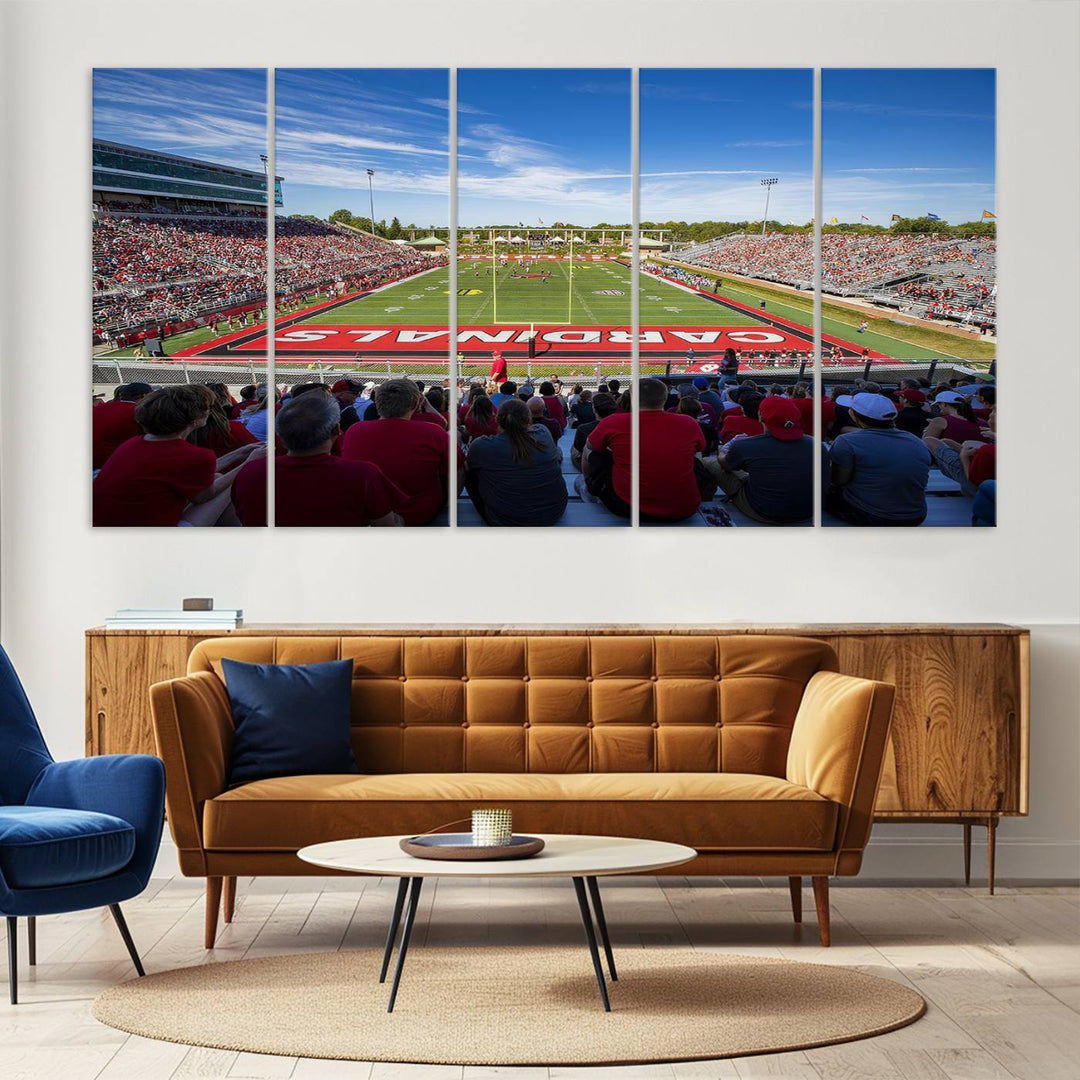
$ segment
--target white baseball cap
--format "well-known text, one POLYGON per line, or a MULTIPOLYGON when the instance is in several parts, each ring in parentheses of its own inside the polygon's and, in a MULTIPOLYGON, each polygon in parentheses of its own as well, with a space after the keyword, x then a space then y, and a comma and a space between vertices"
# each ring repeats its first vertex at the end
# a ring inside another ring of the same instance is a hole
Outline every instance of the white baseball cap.
POLYGON ((960 404, 967 400, 963 395, 954 391, 943 391, 934 398, 934 403, 939 404, 960 404))
POLYGON ((875 393, 860 393, 853 396, 849 408, 861 416, 869 419, 881 421, 892 420, 897 416, 897 411, 893 402, 883 395, 875 393))

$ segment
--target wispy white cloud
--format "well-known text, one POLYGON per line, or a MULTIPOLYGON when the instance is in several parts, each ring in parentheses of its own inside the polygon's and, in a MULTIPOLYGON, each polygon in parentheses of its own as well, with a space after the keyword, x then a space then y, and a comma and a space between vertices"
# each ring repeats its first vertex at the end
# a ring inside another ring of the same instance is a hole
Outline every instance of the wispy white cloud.
POLYGON ((836 173, 847 174, 871 174, 918 173, 958 173, 973 172, 971 168, 951 167, 905 166, 897 166, 895 167, 881 167, 847 168, 832 170, 836 173))
POLYGON ((721 96, 714 91, 671 84, 642 82, 640 86, 641 96, 666 100, 677 100, 723 103, 736 103, 741 102, 741 98, 721 96))
MULTIPOLYGON (((993 114, 958 111, 946 109, 888 103, 863 101, 846 101, 825 98, 822 102, 823 111, 873 115, 895 113, 909 116, 942 119, 971 120, 994 121, 993 114)), ((796 105, 809 107, 808 103, 791 103, 796 105)))
POLYGON ((393 142, 343 134, 336 132, 287 130, 274 132, 279 152, 325 146, 354 150, 375 150, 414 155, 448 156, 448 150, 422 147, 409 143, 393 142))
POLYGON ((803 139, 751 139, 733 142, 726 144, 728 148, 751 149, 778 149, 795 148, 809 145, 809 140, 803 139))
POLYGON ((620 81, 588 81, 581 83, 568 85, 567 90, 572 93, 595 94, 617 94, 629 97, 631 85, 628 73, 627 77, 620 81))

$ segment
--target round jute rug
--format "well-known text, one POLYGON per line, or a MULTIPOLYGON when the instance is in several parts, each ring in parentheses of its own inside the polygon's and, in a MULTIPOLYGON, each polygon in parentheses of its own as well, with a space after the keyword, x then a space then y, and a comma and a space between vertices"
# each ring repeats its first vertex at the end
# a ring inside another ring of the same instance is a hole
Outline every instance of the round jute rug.
POLYGON ((616 952, 618 982, 608 984, 613 1012, 604 1013, 587 950, 562 947, 415 948, 410 951, 393 1015, 386 1012, 389 984, 378 984, 381 951, 300 954, 199 965, 138 978, 103 992, 94 1002, 93 1015, 104 1024, 141 1036, 193 1045, 287 1056, 437 1064, 534 1065, 616 1064, 717 1058, 795 1050, 873 1036, 909 1024, 924 1014, 925 1002, 917 993, 893 981, 843 967, 672 949, 621 949, 616 952))

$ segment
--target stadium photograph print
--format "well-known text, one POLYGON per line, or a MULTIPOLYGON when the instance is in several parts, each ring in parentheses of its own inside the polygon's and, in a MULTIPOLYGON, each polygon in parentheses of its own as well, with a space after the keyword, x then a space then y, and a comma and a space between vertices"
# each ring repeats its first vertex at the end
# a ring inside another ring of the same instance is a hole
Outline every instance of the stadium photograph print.
MULTIPOLYGON (((445 526, 449 523, 450 454, 456 438, 450 416, 449 349, 449 72, 444 69, 277 69, 275 73, 275 166, 284 178, 283 210, 276 220, 274 248, 276 301, 275 366, 281 394, 275 462, 275 523, 277 527, 445 526)), ((247 485, 238 486, 240 517, 247 521, 247 485)), ((265 465, 262 476, 252 475, 252 491, 265 480, 265 465)), ((249 346, 265 352, 265 339, 249 346)))
MULTIPOLYGON (((813 73, 809 70, 723 69, 644 69, 640 75, 640 300, 641 356, 639 499, 642 526, 804 526, 813 524, 815 398, 813 310, 813 73)), ((590 438, 605 443, 607 422, 590 438)))
MULTIPOLYGON (((92 497, 94 526, 208 526, 241 524, 234 501, 234 487, 244 471, 266 466, 266 371, 231 352, 231 344, 256 331, 266 317, 267 83, 263 69, 97 69, 93 75, 92 308, 92 497)), ((265 496, 257 494, 261 523, 265 523, 265 496)))
POLYGON ((319 69, 131 69, 96 69, 93 76, 91 459, 94 526, 394 527, 627 527, 690 527, 993 527, 996 523, 996 89, 994 69, 319 69))
POLYGON ((457 502, 459 526, 626 526, 630 524, 631 296, 631 72, 617 69, 497 70, 464 69, 458 72, 458 351, 464 394, 457 419, 459 444, 464 455, 465 496, 457 502), (619 436, 591 453, 589 442, 598 426, 618 424, 619 436))
POLYGON ((996 360, 995 71, 983 69, 824 70, 822 74, 823 332, 838 333, 861 346, 859 367, 823 344, 823 375, 829 408, 823 433, 829 471, 823 491, 822 521, 825 526, 963 527, 996 525, 996 360))

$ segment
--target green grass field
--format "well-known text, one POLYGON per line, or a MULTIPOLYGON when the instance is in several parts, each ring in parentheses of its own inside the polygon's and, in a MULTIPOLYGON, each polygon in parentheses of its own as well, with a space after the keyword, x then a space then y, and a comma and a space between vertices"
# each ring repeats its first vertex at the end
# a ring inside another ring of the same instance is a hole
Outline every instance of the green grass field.
MULTIPOLYGON (((458 320, 460 325, 527 324, 628 327, 631 321, 631 268, 615 262, 573 263, 566 261, 537 260, 526 273, 546 273, 546 277, 517 277, 518 263, 493 268, 490 260, 458 263, 458 320)), ((444 267, 329 310, 317 312, 302 322, 326 325, 447 325, 449 308, 449 267, 444 267)), ((921 327, 907 326, 872 317, 866 334, 857 333, 860 315, 824 302, 822 332, 896 358, 916 360, 964 357, 989 360, 994 354, 993 343, 961 339, 921 327)), ((719 305, 644 273, 640 280, 641 326, 760 326, 754 316, 719 305)), ((795 295, 763 285, 729 285, 726 280, 720 295, 757 310, 762 299, 767 302, 766 314, 782 317, 808 329, 812 322, 812 296, 795 295)), ((206 328, 168 339, 165 352, 171 354, 227 334, 225 326, 216 331, 206 328)), ((130 348, 106 354, 119 357, 133 355, 130 348)))

